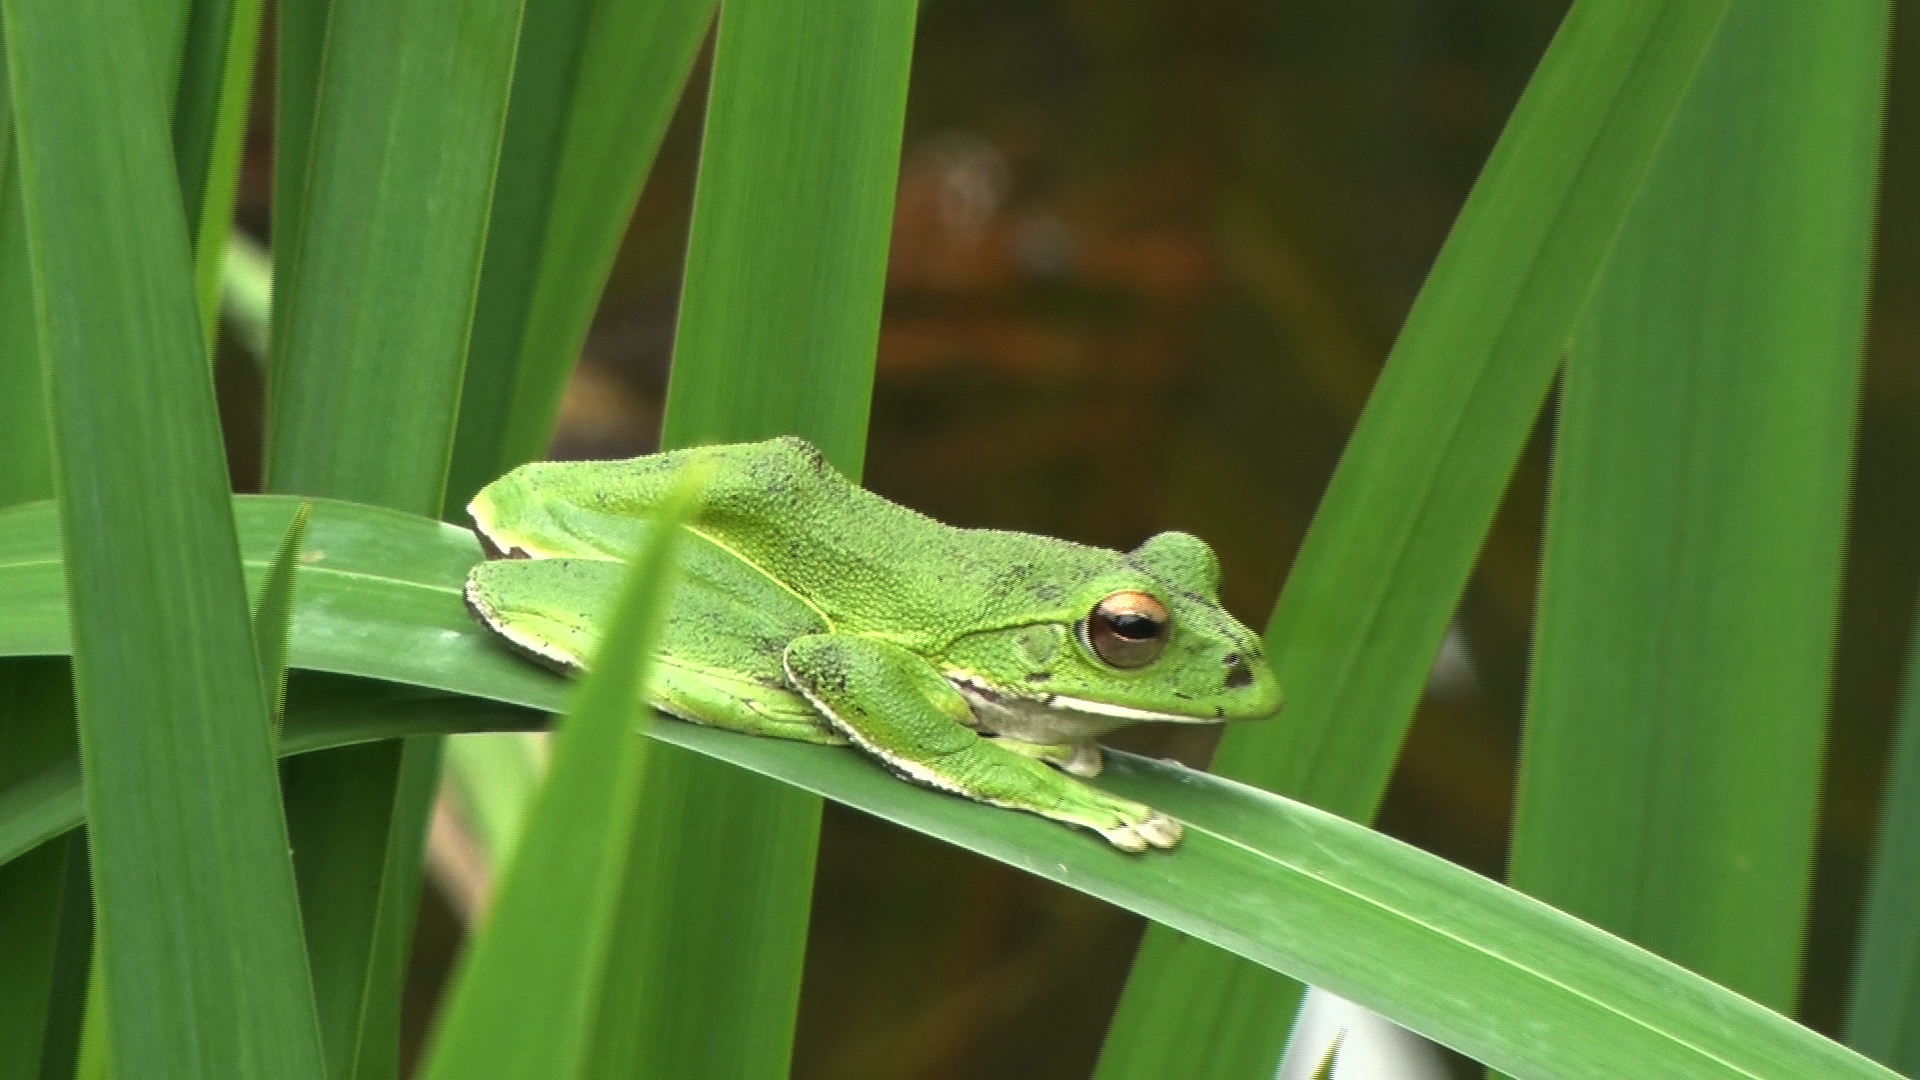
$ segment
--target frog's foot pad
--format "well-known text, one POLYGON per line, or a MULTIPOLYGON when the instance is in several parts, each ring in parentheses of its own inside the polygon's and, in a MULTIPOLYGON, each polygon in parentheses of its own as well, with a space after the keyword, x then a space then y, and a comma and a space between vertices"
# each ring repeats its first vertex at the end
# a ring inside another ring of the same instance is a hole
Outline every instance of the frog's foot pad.
POLYGON ((1179 822, 1158 812, 1152 812, 1145 821, 1104 831, 1103 836, 1116 847, 1133 852, 1140 852, 1152 847, 1165 850, 1175 847, 1182 837, 1183 829, 1179 822))

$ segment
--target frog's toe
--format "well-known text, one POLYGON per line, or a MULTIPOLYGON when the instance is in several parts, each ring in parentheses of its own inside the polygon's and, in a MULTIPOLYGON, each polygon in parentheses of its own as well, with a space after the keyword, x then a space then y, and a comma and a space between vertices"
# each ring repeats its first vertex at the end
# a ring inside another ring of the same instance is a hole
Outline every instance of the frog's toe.
POLYGON ((1108 842, 1122 850, 1137 853, 1153 849, 1169 850, 1176 846, 1182 837, 1183 827, 1172 818, 1139 804, 1119 803, 1112 807, 1118 820, 1096 828, 1108 842))
POLYGON ((1099 830, 1104 838, 1115 847, 1130 853, 1139 853, 1147 851, 1150 843, 1132 824, 1123 824, 1099 830))
POLYGON ((1134 826, 1135 831, 1154 847, 1162 849, 1170 849, 1176 846, 1182 838, 1184 828, 1178 821, 1158 812, 1153 812, 1146 820, 1134 826))
POLYGON ((1099 746, 1089 740, 1073 745, 1071 755, 1063 760, 1055 759, 1055 764, 1070 775, 1085 778, 1097 777, 1104 769, 1104 757, 1099 746))

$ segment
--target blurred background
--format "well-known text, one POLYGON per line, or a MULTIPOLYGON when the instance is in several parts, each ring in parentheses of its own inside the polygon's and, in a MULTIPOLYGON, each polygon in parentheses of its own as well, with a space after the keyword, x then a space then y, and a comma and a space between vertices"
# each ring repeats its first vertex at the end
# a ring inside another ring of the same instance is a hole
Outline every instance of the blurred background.
MULTIPOLYGON (((1398 327, 1476 174, 1567 5, 1549 0, 1349 0, 1341 5, 1244 0, 1108 3, 1085 0, 922 0, 867 461, 868 487, 955 525, 1029 530, 1122 549, 1170 527, 1207 537, 1225 566, 1227 606, 1261 626, 1398 327)), ((828 804, 794 1075, 807 1078, 1088 1076, 1143 927, 1133 915, 828 804)), ((1920 245, 1913 214, 1916 48, 1896 35, 1878 249, 1818 869, 1800 1018, 1836 1034, 1888 737, 1919 587, 1920 317, 1909 302, 1920 245)), ((1379 823, 1382 830, 1497 878, 1503 874, 1552 426, 1549 412, 1514 480, 1409 737, 1379 823)), ((654 450, 665 387, 708 72, 701 64, 634 216, 565 405, 553 457, 622 457, 654 450)), ((218 372, 238 485, 257 484, 261 378, 239 335, 228 334, 218 372)), ((430 887, 422 904, 410 1027, 422 1028, 464 931, 459 899, 430 887)), ((265 58, 241 194, 241 225, 269 242, 271 56, 265 58)), ((1114 744, 1205 764, 1213 731, 1126 732, 1114 744)))

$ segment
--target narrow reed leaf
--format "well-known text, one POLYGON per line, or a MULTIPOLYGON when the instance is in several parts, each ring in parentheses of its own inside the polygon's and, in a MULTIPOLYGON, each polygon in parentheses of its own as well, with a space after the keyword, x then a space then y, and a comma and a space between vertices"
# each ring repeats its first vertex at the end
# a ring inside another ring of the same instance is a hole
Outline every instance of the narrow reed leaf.
MULTIPOLYGON (((899 0, 729 0, 721 12, 663 434, 665 447, 797 433, 812 440, 847 476, 860 476, 917 5, 899 0)), ((619 1055, 636 1074, 767 1079, 787 1076, 798 1004, 819 820, 818 799, 698 757, 670 750, 651 756, 642 786, 641 835, 650 839, 653 872, 676 887, 654 892, 625 916, 618 946, 629 959, 609 992, 625 999, 635 1020, 619 1055), (734 1037, 709 1037, 724 1026, 734 1037)))
MULTIPOLYGON (((290 207, 290 233, 278 239, 265 484, 272 490, 348 498, 432 515, 441 508, 521 12, 521 0, 440 0, 398 5, 379 0, 334 0, 323 9, 295 2, 290 23, 325 40, 286 42, 293 65, 280 102, 283 123, 306 129, 283 153, 282 164, 303 180, 290 207)), ((330 1076, 380 1080, 397 1075, 399 988, 418 898, 425 826, 438 774, 438 740, 367 746, 288 764, 289 809, 330 1076)))
POLYGON ((1803 948, 1864 326, 1890 3, 1803 6, 1786 0, 1743 0, 1731 8, 1644 186, 1576 338, 1563 384, 1510 874, 1514 885, 1785 1012, 1793 1009, 1803 948))
POLYGON ((0 868, 0 964, 8 977, 0 983, 0 1077, 38 1077, 44 1036, 53 999, 60 922, 67 878, 66 871, 70 841, 82 834, 77 830, 46 842, 0 868))
MULTIPOLYGON (((75 904, 87 917, 90 952, 91 900, 86 880, 85 849, 79 832, 47 840, 21 858, 0 867, 0 970, 7 974, 0 982, 0 1076, 41 1076, 41 1062, 64 1057, 61 1039, 74 1037, 60 1022, 75 1004, 67 998, 70 955, 62 953, 67 923, 75 916, 75 904), (71 894, 77 868, 79 897, 71 894)), ((70 664, 58 657, 14 657, 0 662, 0 789, 26 781, 47 769, 72 764, 76 755, 70 664)), ((71 772, 77 809, 78 770, 71 772)), ((84 990, 85 959, 77 976, 84 990)))
POLYGON ((267 458, 268 483, 272 490, 343 497, 430 514, 439 511, 451 446, 520 15, 520 0, 444 0, 400 6, 378 0, 334 0, 313 126, 305 201, 293 248, 277 253, 282 280, 274 319, 282 348, 273 356, 267 458))
POLYGON ((713 0, 552 0, 529 6, 523 22, 469 354, 447 501, 452 517, 480 487, 520 464, 542 457, 551 441, 560 401, 639 193, 712 17, 713 0))
MULTIPOLYGON (((0 508, 53 496, 42 374, 39 353, 4 47, 0 48, 0 508)), ((0 868, 0 988, 0 1076, 38 1077, 48 1019, 55 1010, 59 933, 65 901, 70 837, 49 841, 31 853, 0 868)), ((46 658, 0 662, 0 786, 21 779, 73 753, 73 718, 68 664, 46 658)))
MULTIPOLYGON (((1512 115, 1417 299, 1314 520, 1268 627, 1267 643, 1289 701, 1279 723, 1230 730, 1216 755, 1215 771, 1365 822, 1375 811, 1432 662, 1508 480, 1615 235, 1724 10, 1722 0, 1583 0, 1573 6, 1512 115)), ((1179 1075, 1227 1080, 1269 1075, 1280 1057, 1299 988, 1165 930, 1149 930, 1103 1051, 1098 1080, 1179 1075)))
MULTIPOLYGON (((650 742, 639 729, 643 716, 642 697, 677 567, 681 528, 698 498, 699 481, 683 481, 664 503, 650 541, 636 555, 592 668, 557 731, 548 778, 533 802, 523 839, 501 879, 497 898, 452 993, 423 1073, 428 1080, 485 1075, 502 1080, 584 1080, 589 1077, 643 1075, 630 1069, 597 1069, 594 1035, 604 984, 617 976, 608 954, 636 846, 650 839, 637 831, 639 786, 650 742)), ((642 888, 659 891, 662 881, 650 878, 642 888)), ((618 1022, 631 1027, 638 1018, 622 1014, 618 1022)))
POLYGON ((794 432, 808 437, 848 476, 861 474, 911 53, 916 4, 894 0, 735 0, 721 14, 663 436, 665 446, 750 440, 794 432))
POLYGON ((12 115, 4 55, 0 55, 0 507, 49 498, 53 492, 43 376, 38 354, 37 319, 34 308, 18 157, 12 135, 12 115))
POLYGON ((191 0, 173 123, 176 166, 195 259, 197 295, 209 350, 215 331, 226 238, 230 233, 262 15, 262 0, 191 0))
POLYGON ((455 738, 445 744, 443 767, 446 785, 486 866, 492 871, 504 866, 523 834, 527 810, 546 774, 544 746, 522 734, 509 734, 455 738))
MULTIPOLYGON (((290 292, 291 254, 300 247, 299 237, 305 223, 312 154, 313 132, 318 100, 322 61, 333 0, 276 0, 274 154, 271 234, 282 294, 290 292)), ((273 353, 283 351, 285 343, 279 320, 274 321, 273 353)))
POLYGON ((120 1062, 137 1062, 142 1078, 320 1078, 322 1067, 264 698, 255 664, 228 485, 163 100, 152 91, 165 83, 143 21, 102 0, 4 0, 5 33, 42 358, 45 367, 67 588, 102 970, 111 994, 111 1042, 120 1062))
POLYGON ((230 328, 241 343, 263 367, 270 353, 271 327, 272 265, 266 249, 240 231, 229 231, 220 285, 220 310, 230 328))
POLYGON ((75 1074, 80 1053, 90 972, 96 970, 95 935, 89 861, 85 829, 76 829, 58 842, 65 850, 64 873, 51 959, 49 986, 39 1047, 39 1076, 44 1080, 62 1080, 75 1074))
POLYGON ((285 535, 270 564, 253 608, 251 626, 262 685, 268 696, 271 713, 277 735, 284 712, 287 674, 286 660, 293 612, 294 578, 311 510, 311 503, 302 502, 293 514, 285 535))
POLYGON ((1872 863, 1847 1015, 1846 1042, 1855 1049, 1910 1076, 1920 1071, 1920 634, 1911 641, 1880 822, 1872 863))
POLYGON ((1330 1046, 1322 1062, 1315 1072, 1312 1080, 1332 1080, 1334 1067, 1338 1064, 1341 1041, 1344 1033, 1337 1035, 1332 1046, 1330 1046))
MULTIPOLYGON (((1303 977, 1520 1077, 1889 1078, 1893 1075, 1780 1016, 1672 964, 1464 869, 1334 816, 1231 781, 1116 752, 1102 785, 1168 810, 1188 824, 1187 838, 1174 853, 1132 858, 1052 823, 912 787, 848 750, 747 736, 663 719, 647 729, 654 739, 816 792, 1125 907, 1260 965, 1303 977)), ((338 678, 318 687, 337 707, 302 710, 305 675, 292 691, 284 749, 291 752, 424 730, 402 683, 550 712, 564 707, 570 683, 505 651, 465 613, 459 594, 466 570, 481 555, 471 534, 436 522, 349 504, 315 501, 308 550, 326 557, 302 567, 291 656, 294 667, 372 678, 360 705, 338 678), (370 727, 367 704, 396 704, 370 727)), ((0 512, 0 598, 37 593, 30 579, 52 576, 54 604, 23 619, 0 602, 0 653, 62 649, 57 537, 49 507, 0 512)), ((81 814, 71 766, 0 789, 0 860, 18 853, 19 822, 72 827, 81 814)), ((293 501, 251 496, 234 502, 250 570, 263 574, 293 501)), ((532 713, 498 713, 476 721, 480 701, 434 711, 439 731, 538 725, 532 713)), ((607 968, 607 991, 617 991, 618 966, 607 968)), ((698 817, 724 810, 690 802, 698 817)))

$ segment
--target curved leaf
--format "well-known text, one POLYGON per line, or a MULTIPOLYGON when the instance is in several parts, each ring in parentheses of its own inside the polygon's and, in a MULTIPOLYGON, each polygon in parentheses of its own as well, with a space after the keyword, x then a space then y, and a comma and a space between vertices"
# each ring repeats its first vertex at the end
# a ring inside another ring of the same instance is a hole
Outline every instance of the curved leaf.
MULTIPOLYGON (((1169 764, 1114 752, 1104 785, 1164 808, 1189 824, 1183 848, 1166 856, 1128 857, 1050 823, 910 787, 846 750, 756 738, 665 720, 652 725, 653 737, 817 793, 1104 899, 1261 964, 1331 990, 1516 1077, 1892 1078, 1894 1074, 1753 1002, 1483 877, 1340 818, 1253 788, 1169 764)), ((286 752, 409 733, 534 725, 561 705, 567 683, 498 649, 462 610, 458 586, 479 551, 469 533, 440 523, 351 504, 316 500, 290 650, 293 667, 363 678, 301 676, 290 691, 286 752), (511 706, 476 718, 476 704, 453 694, 511 706)), ((0 512, 0 655, 57 654, 66 647, 56 538, 50 505, 0 512)), ((77 772, 68 765, 0 792, 0 858, 12 858, 37 838, 78 823, 77 772)), ((249 575, 262 574, 294 500, 243 496, 235 506, 249 575)))

